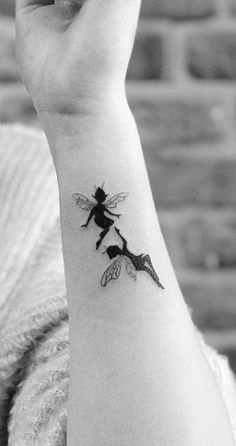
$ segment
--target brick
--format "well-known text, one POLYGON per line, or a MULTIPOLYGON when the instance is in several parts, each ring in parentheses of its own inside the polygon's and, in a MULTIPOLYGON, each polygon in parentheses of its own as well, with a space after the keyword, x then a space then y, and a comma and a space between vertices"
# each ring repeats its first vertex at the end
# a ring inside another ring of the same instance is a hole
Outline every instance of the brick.
POLYGON ((158 207, 195 205, 204 205, 225 206, 236 205, 236 155, 234 154, 228 156, 212 154, 212 156, 203 154, 194 156, 191 153, 187 154, 157 154, 156 150, 145 152, 145 156, 153 193, 154 199, 158 207))
POLYGON ((21 78, 20 77, 18 66, 15 55, 15 31, 14 20, 10 18, 6 17, 1 17, 0 20, 0 58, 1 62, 0 67, 0 82, 17 81, 21 78))
POLYGON ((234 14, 236 14, 236 0, 228 0, 229 5, 230 9, 230 11, 234 14))
POLYGON ((16 122, 28 124, 32 124, 38 126, 36 113, 32 102, 23 85, 14 83, 16 84, 5 84, 0 87, 0 123, 11 123, 16 122))
POLYGON ((158 30, 158 27, 152 24, 147 23, 145 24, 141 22, 139 26, 128 70, 127 79, 160 79, 164 76, 163 59, 162 38, 158 30))
POLYGON ((200 209, 191 209, 176 211, 171 211, 160 212, 159 216, 161 225, 168 248, 176 268, 185 267, 190 267, 213 271, 216 270, 224 270, 228 268, 236 268, 236 239, 235 235, 236 227, 236 210, 207 210, 199 208, 200 209))
POLYGON ((192 20, 196 19, 207 18, 213 15, 215 11, 215 4, 214 0, 144 0, 142 4, 142 8, 141 12, 143 16, 151 17, 155 16, 175 20, 192 20))
POLYGON ((203 216, 198 216, 193 219, 183 235, 184 242, 186 247, 186 264, 195 267, 205 268, 214 270, 215 269, 236 268, 236 239, 235 235, 236 225, 236 214, 227 216, 222 213, 216 217, 215 213, 212 214, 203 216))
POLYGON ((220 140, 225 136, 227 117, 227 108, 223 98, 219 97, 215 94, 206 94, 205 92, 189 91, 179 93, 173 92, 168 92, 164 95, 154 86, 148 86, 143 84, 137 87, 131 85, 128 89, 128 99, 137 122, 141 137, 144 146, 156 148, 160 149, 164 147, 202 143, 216 142, 220 140))
POLYGON ((232 30, 217 30, 215 31, 205 31, 195 32, 188 35, 186 44, 187 50, 187 64, 190 74, 196 78, 205 79, 211 79, 236 80, 236 31, 232 30))
POLYGON ((12 15, 13 16, 15 12, 15 0, 0 0, 0 14, 12 15))
POLYGON ((192 310, 192 317, 197 326, 202 330, 216 330, 235 329, 236 311, 236 301, 235 297, 236 281, 236 277, 235 272, 218 272, 218 273, 187 271, 179 275, 180 286, 187 303, 192 310))

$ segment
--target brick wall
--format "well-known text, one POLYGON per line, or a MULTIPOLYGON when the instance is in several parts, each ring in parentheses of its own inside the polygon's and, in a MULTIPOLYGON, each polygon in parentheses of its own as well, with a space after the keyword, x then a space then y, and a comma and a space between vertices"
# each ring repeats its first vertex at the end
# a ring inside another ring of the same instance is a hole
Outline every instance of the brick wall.
MULTIPOLYGON (((153 191, 163 230, 175 268, 187 301, 194 310, 193 318, 206 335, 210 342, 224 352, 228 353, 236 371, 236 156, 236 0, 144 0, 136 42, 129 70, 127 87, 128 97, 139 127, 153 191)), ((12 122, 19 121, 38 126, 32 103, 21 83, 14 55, 14 0, 0 0, 0 122, 12 122)))

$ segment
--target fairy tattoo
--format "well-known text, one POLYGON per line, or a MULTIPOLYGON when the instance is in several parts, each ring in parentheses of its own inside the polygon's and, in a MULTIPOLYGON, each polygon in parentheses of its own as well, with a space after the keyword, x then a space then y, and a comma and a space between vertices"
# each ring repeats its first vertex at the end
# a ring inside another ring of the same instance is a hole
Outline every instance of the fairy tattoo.
POLYGON ((96 244, 97 251, 99 247, 115 221, 105 215, 105 212, 114 217, 120 218, 121 214, 116 214, 112 213, 109 209, 113 209, 117 207, 118 203, 123 201, 127 198, 128 194, 123 192, 115 195, 107 200, 108 194, 103 190, 104 184, 100 187, 96 188, 95 195, 91 196, 97 201, 95 202, 91 200, 81 193, 77 193, 73 194, 73 198, 74 198, 78 206, 82 209, 90 212, 89 216, 86 223, 80 226, 87 228, 92 218, 94 217, 94 220, 97 226, 104 230, 100 233, 100 237, 96 244))
POLYGON ((106 287, 111 280, 115 280, 119 278, 123 264, 128 275, 136 281, 137 275, 137 271, 144 271, 148 273, 158 286, 159 288, 164 289, 164 287, 161 283, 159 277, 158 277, 152 264, 150 256, 147 254, 136 255, 131 252, 128 248, 126 239, 122 236, 119 229, 115 227, 116 232, 122 241, 122 249, 117 245, 112 246, 108 247, 104 253, 107 253, 110 259, 116 259, 107 269, 104 273, 100 282, 103 287, 106 287))
MULTIPOLYGON (((104 273, 100 282, 101 286, 106 287, 110 281, 115 280, 119 278, 123 267, 128 275, 135 280, 137 279, 137 272, 140 271, 146 272, 151 277, 158 287, 164 290, 164 288, 152 264, 151 257, 147 254, 136 255, 129 250, 127 241, 116 226, 113 226, 122 243, 122 247, 117 245, 109 246, 103 254, 107 253, 110 260, 115 259, 111 265, 107 269, 104 273)), ((86 228, 87 228, 93 217, 96 225, 102 230, 96 243, 96 250, 98 250, 102 242, 114 224, 116 218, 120 218, 122 214, 115 214, 109 210, 116 208, 119 203, 125 201, 129 194, 125 192, 118 193, 110 198, 104 191, 104 184, 100 187, 95 187, 95 194, 91 197, 95 200, 91 200, 81 193, 74 193, 72 196, 76 203, 81 209, 90 212, 86 222, 80 226, 86 228), (114 218, 110 218, 106 214, 110 216, 114 218)))

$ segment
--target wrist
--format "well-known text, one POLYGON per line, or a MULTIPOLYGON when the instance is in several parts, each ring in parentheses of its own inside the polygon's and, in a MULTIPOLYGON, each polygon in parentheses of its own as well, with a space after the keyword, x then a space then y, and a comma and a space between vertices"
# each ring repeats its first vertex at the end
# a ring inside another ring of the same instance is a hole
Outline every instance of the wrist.
POLYGON ((46 134, 49 139, 56 140, 59 138, 69 138, 75 136, 80 130, 85 123, 99 122, 104 117, 104 121, 108 116, 123 114, 129 108, 126 97, 125 89, 115 89, 106 94, 101 91, 99 95, 97 91, 83 97, 68 100, 69 106, 65 107, 59 103, 53 107, 53 109, 42 107, 36 107, 39 119, 46 134))
POLYGON ((134 125, 133 117, 128 104, 126 98, 104 103, 99 103, 95 106, 81 108, 80 112, 75 114, 67 114, 42 112, 38 113, 39 118, 46 135, 54 161, 56 169, 60 165, 64 170, 68 165, 68 159, 78 159, 80 153, 86 149, 90 157, 92 148, 97 152, 104 149, 105 142, 108 138, 111 142, 110 149, 114 144, 114 138, 120 139, 119 135, 124 133, 128 136, 133 133, 134 125))

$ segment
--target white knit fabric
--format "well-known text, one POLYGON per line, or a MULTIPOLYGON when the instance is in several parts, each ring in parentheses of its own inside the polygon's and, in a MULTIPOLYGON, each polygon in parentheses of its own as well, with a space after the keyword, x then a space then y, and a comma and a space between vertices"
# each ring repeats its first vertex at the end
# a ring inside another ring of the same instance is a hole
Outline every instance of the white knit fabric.
MULTIPOLYGON (((68 312, 64 278, 59 221, 59 210, 56 178, 45 136, 42 132, 16 125, 12 126, 0 126, 0 293, 0 446, 66 446, 67 407, 69 384, 69 337, 68 312)), ((223 396, 229 414, 236 443, 236 388, 235 381, 227 360, 206 344, 199 332, 199 339, 223 396)))

